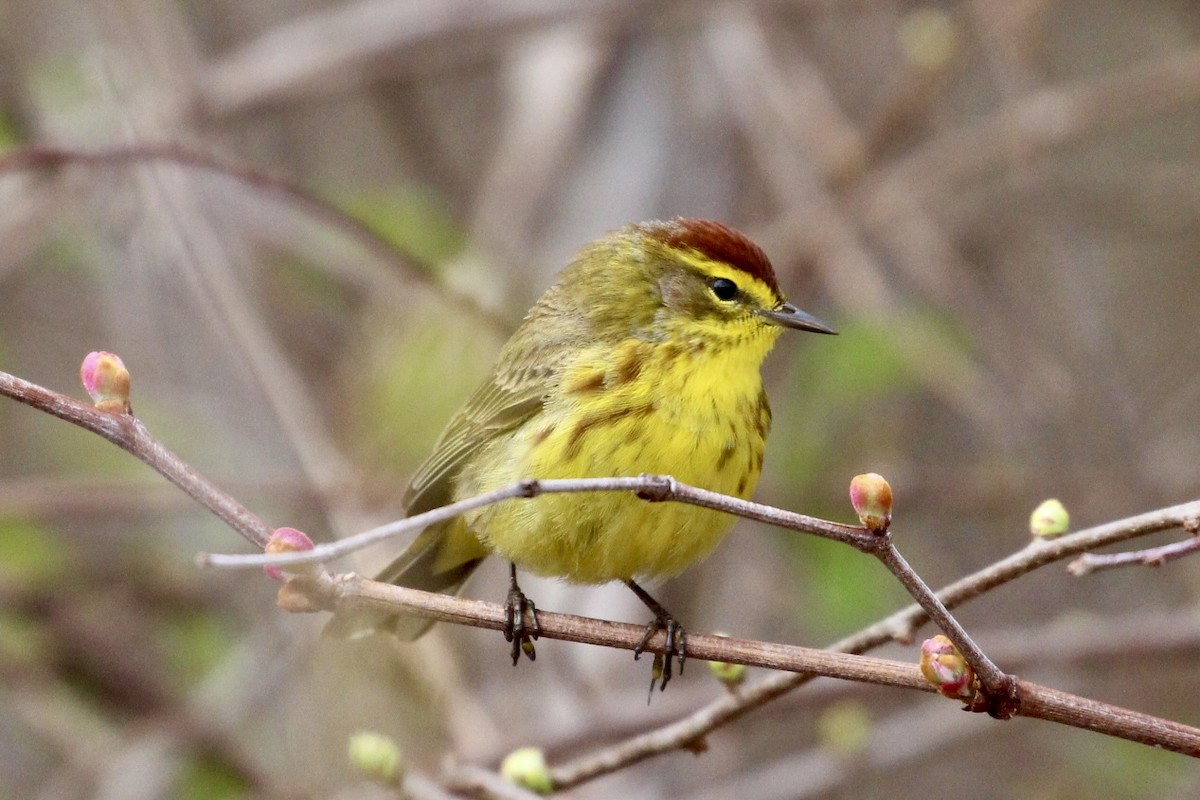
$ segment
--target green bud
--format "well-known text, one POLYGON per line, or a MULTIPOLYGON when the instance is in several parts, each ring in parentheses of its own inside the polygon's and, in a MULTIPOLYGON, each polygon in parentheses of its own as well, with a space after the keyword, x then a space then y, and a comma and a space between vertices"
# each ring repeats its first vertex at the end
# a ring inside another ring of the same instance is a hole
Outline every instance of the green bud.
MULTIPOLYGON (((731 690, 740 685, 744 682, 747 669, 745 665, 716 661, 708 661, 708 666, 713 676, 731 690)), ((728 634, 717 632, 712 635, 725 638, 728 634)))
POLYGON ((390 785, 397 785, 403 777, 405 765, 398 745, 390 738, 378 733, 367 731, 361 731, 350 736, 348 744, 348 757, 355 770, 365 777, 390 785))
POLYGON ((711 674, 728 687, 732 688, 738 686, 744 682, 747 669, 745 665, 741 664, 713 661, 709 661, 708 663, 711 674))
POLYGON ((1069 528, 1069 515, 1063 504, 1059 500, 1051 498, 1044 501, 1032 512, 1030 519, 1030 530, 1035 537, 1046 538, 1053 538, 1066 533, 1069 528))
POLYGON ((512 752, 503 761, 500 768, 502 776, 516 785, 538 794, 547 795, 554 790, 543 751, 535 747, 525 747, 512 752))

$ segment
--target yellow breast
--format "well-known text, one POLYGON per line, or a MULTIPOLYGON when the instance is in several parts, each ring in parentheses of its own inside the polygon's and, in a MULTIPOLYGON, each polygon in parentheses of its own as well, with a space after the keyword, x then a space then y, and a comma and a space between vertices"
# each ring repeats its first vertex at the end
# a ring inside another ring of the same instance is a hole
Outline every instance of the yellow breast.
MULTIPOLYGON (((462 470, 455 495, 463 497, 509 485, 520 479, 634 476, 643 473, 669 474, 686 483, 741 497, 750 497, 759 478, 770 414, 758 369, 775 336, 739 340, 737 351, 712 352, 701 344, 650 343, 634 339, 585 351, 570 367, 540 413, 508 437, 489 444, 462 470)), ((528 571, 583 583, 675 575, 709 553, 735 521, 728 515, 679 503, 647 503, 628 493, 601 493, 550 495, 487 507, 465 517, 469 528, 491 549, 528 571)))

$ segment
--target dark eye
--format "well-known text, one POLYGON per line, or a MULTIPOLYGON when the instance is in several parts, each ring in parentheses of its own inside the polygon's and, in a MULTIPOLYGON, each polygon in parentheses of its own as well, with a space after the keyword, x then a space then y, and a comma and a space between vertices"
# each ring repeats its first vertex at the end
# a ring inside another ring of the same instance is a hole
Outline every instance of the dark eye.
POLYGON ((717 299, 724 301, 734 300, 738 293, 738 288, 736 283, 731 280, 724 278, 712 278, 707 284, 717 299))

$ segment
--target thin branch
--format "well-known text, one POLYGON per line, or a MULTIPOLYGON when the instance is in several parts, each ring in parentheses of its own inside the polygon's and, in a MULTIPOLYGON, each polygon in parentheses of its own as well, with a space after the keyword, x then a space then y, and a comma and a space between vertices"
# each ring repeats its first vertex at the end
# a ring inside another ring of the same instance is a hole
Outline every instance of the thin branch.
MULTIPOLYGON (((353 573, 293 577, 288 584, 289 592, 303 594, 312 610, 374 609, 417 616, 435 621, 500 631, 506 626, 504 605, 437 593, 370 580, 353 573)), ((880 685, 934 691, 934 687, 922 677, 914 663, 904 663, 825 650, 688 632, 688 656, 693 659, 723 661, 770 669, 798 671, 880 685)), ((639 645, 645 633, 645 625, 602 620, 538 609, 538 619, 541 637, 583 644, 631 650, 639 645)), ((666 637, 660 632, 647 643, 645 651, 663 653, 666 637)))
POLYGON ((207 508, 251 543, 261 548, 270 540, 272 528, 228 494, 215 485, 155 439, 138 419, 131 415, 100 411, 90 405, 0 371, 0 393, 95 433, 139 459, 207 508))
POLYGON ((894 183, 912 194, 945 193, 949 188, 1009 163, 1016 155, 1028 160, 1055 147, 1155 113, 1184 106, 1200 98, 1200 47, 1192 47, 1143 61, 1125 70, 1097 78, 1091 77, 1026 94, 973 124, 960 126, 934 137, 880 173, 871 183, 873 187, 894 183))
MULTIPOLYGON (((938 597, 950 609, 1036 569, 1095 549, 1153 533, 1179 528, 1190 530, 1200 523, 1200 499, 1109 522, 1049 540, 1033 539, 1021 550, 947 586, 937 592, 938 597)), ((911 606, 860 632, 855 638, 866 649, 894 638, 903 641, 911 639, 916 629, 928 622, 928 615, 919 607, 911 606)))
POLYGON ((410 772, 404 777, 403 788, 403 793, 399 796, 408 800, 461 800, 461 795, 451 793, 443 788, 441 784, 421 774, 410 772))
POLYGON ((1200 742, 1195 738, 1199 729, 1170 720, 1166 720, 1024 681, 1019 681, 1019 689, 1022 699, 1021 714, 1134 741, 1200 759, 1200 742))
POLYGON ((461 765, 447 779, 447 787, 456 793, 464 793, 473 798, 482 798, 482 800, 537 800, 540 796, 510 782, 496 772, 472 765, 461 765))
MULTIPOLYGON (((659 755, 676 751, 810 681, 812 674, 780 673, 719 699, 679 720, 635 736, 553 768, 551 774, 556 787, 568 788, 659 755)), ((1200 518, 1200 499, 1093 527, 1049 541, 1036 540, 1018 552, 938 591, 937 596, 947 608, 952 609, 992 589, 1045 565, 1069 558, 1090 549, 1173 528, 1195 526, 1200 518)), ((929 618, 926 611, 914 604, 861 631, 832 644, 828 649, 848 653, 862 653, 893 640, 908 641, 929 618)))
POLYGON ((870 533, 863 528, 836 523, 716 493, 679 482, 669 476, 644 475, 639 477, 615 478, 529 480, 387 524, 337 542, 317 546, 312 550, 296 553, 228 555, 199 553, 197 563, 201 566, 255 569, 270 565, 280 566, 319 563, 353 552, 380 541, 423 528, 480 507, 515 498, 531 498, 544 494, 604 491, 632 491, 650 502, 676 501, 705 507, 838 541, 878 557, 952 641, 979 676, 989 713, 998 718, 1010 717, 1015 703, 1015 681, 988 658, 896 549, 889 536, 870 533))
POLYGON ((807 533, 838 541, 878 557, 953 642, 978 675, 992 716, 1007 718, 1015 701, 1015 682, 987 657, 896 549, 889 536, 869 533, 863 528, 836 523, 717 493, 678 482, 669 476, 644 475, 639 477, 617 478, 527 480, 499 490, 473 497, 300 553, 228 555, 198 554, 198 565, 231 568, 251 568, 318 563, 353 552, 380 541, 424 528, 479 507, 515 498, 532 498, 542 494, 602 491, 632 491, 650 502, 678 501, 761 521, 789 530, 807 533))
POLYGON ((922 609, 951 640, 974 670, 980 681, 987 703, 988 713, 999 719, 1006 719, 1012 716, 1019 704, 1019 699, 1016 694, 1017 684, 1014 678, 1004 673, 978 646, 951 614, 943 603, 911 567, 887 537, 883 548, 874 553, 909 592, 922 609))
POLYGON ((1109 554, 1085 553, 1070 563, 1067 568, 1072 575, 1083 576, 1094 572, 1130 566, 1140 566, 1157 567, 1200 551, 1200 536, 1196 536, 1196 531, 1192 531, 1192 538, 1157 547, 1121 553, 1109 554))
POLYGON ((879 538, 858 527, 829 521, 721 494, 682 483, 669 476, 643 475, 638 477, 526 480, 504 488, 466 499, 417 515, 394 521, 370 530, 330 543, 320 544, 310 551, 273 554, 198 554, 198 565, 236 569, 256 569, 269 565, 277 566, 322 563, 454 517, 471 510, 514 498, 531 498, 546 494, 594 492, 634 492, 649 502, 675 501, 722 511, 738 516, 838 541, 865 552, 873 552, 880 547, 879 538))
MULTIPOLYGON (((1174 527, 1194 530, 1200 523, 1200 501, 1184 504, 1110 523, 1048 541, 1036 540, 1010 557, 942 590, 934 602, 910 607, 830 648, 833 652, 699 635, 689 636, 689 652, 696 657, 794 671, 775 676, 727 696, 684 719, 557 768, 551 773, 557 787, 564 788, 699 740, 710 731, 821 674, 931 691, 912 665, 848 655, 860 653, 894 638, 904 638, 932 616, 942 621, 943 611, 1038 567, 1099 546, 1174 527)), ((93 431, 143 460, 256 544, 264 545, 271 531, 265 524, 157 443, 133 416, 107 413, 1 372, 0 393, 93 431)), ((378 583, 349 574, 335 579, 323 572, 291 579, 281 590, 281 600, 292 598, 289 608, 313 610, 343 604, 365 604, 444 621, 502 630, 505 616, 501 606, 378 583)), ((647 501, 677 500, 843 541, 863 551, 876 553, 916 596, 931 595, 891 545, 889 537, 690 487, 665 477, 645 476, 601 482, 606 490, 636 490, 647 501)), ((1200 730, 1022 682, 1018 683, 1013 714, 1036 716, 1193 755, 1200 755, 1200 730)), ((631 649, 642 640, 643 627, 543 612, 539 615, 543 636, 631 649)), ((551 485, 555 491, 577 491, 588 481, 528 482, 509 488, 514 498, 551 485)), ((645 648, 661 652, 664 636, 658 635, 645 648)))
POLYGON ((401 254, 393 244, 365 223, 348 213, 333 202, 301 186, 261 170, 231 163, 216 156, 171 143, 141 144, 89 150, 43 145, 34 145, 18 148, 0 156, 0 174, 23 171, 58 169, 64 166, 103 166, 136 163, 163 162, 228 178, 263 193, 278 196, 295 208, 348 237, 374 258, 421 282, 432 284, 456 303, 469 305, 471 315, 498 329, 508 328, 511 322, 480 304, 478 299, 438 282, 429 272, 414 268, 412 261, 401 254))
POLYGON ((247 113, 256 106, 303 98, 315 91, 328 91, 331 85, 368 80, 374 73, 369 67, 379 59, 409 56, 418 64, 428 60, 431 53, 458 59, 467 54, 494 50, 497 44, 527 31, 550 28, 569 20, 583 27, 609 18, 616 22, 634 17, 639 8, 648 5, 640 0, 605 0, 582 3, 565 0, 435 0, 423 2, 394 3, 388 0, 373 0, 332 6, 296 16, 221 57, 208 71, 200 86, 203 101, 213 115, 247 113))
MULTIPOLYGON (((806 679, 819 676, 922 691, 935 691, 914 664, 813 648, 700 634, 688 634, 688 652, 693 658, 739 664, 795 673, 806 679)), ((372 581, 352 573, 341 575, 297 576, 286 585, 311 600, 311 609, 368 608, 415 615, 439 621, 503 631, 506 611, 498 604, 438 594, 372 581)), ((1011 709, 1014 715, 1050 720, 1200 758, 1200 729, 1019 680, 1016 694, 1021 700, 1011 709)), ((633 651, 644 635, 644 626, 538 610, 541 637, 633 651)), ((559 768, 551 772, 556 788, 566 788, 602 773, 559 768)), ((605 763, 615 769, 654 754, 643 749, 642 758, 612 757, 622 750, 606 749, 603 757, 589 756, 589 764, 605 763)), ((702 737, 703 733, 679 739, 674 724, 654 732, 659 738, 665 735, 673 750, 702 737)), ((644 649, 663 653, 666 637, 659 633, 644 649)), ((727 704, 730 698, 723 698, 710 708, 727 704)))

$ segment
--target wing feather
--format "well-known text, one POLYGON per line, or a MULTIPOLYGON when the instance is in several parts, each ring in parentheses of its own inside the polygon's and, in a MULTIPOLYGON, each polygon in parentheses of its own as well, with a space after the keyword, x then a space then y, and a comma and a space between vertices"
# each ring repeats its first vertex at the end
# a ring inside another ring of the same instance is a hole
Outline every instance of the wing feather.
POLYGON ((547 397, 560 380, 571 349, 560 346, 566 337, 546 338, 544 328, 535 343, 528 335, 530 323, 539 324, 538 315, 530 314, 500 355, 496 364, 505 364, 504 373, 493 372, 476 390, 451 420, 435 445, 432 453, 414 475, 405 496, 406 511, 409 516, 448 504, 454 500, 454 482, 465 461, 480 448, 502 433, 513 430, 534 419, 542 412, 547 397))

